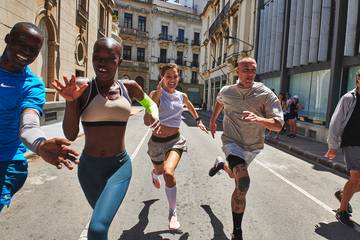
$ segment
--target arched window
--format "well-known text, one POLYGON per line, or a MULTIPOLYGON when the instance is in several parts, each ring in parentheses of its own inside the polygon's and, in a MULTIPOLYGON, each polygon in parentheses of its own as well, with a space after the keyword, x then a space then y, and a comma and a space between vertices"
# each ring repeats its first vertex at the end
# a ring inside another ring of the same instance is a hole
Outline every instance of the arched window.
POLYGON ((39 28, 43 34, 44 38, 43 45, 41 49, 41 51, 38 57, 38 63, 40 63, 36 66, 41 69, 37 69, 38 71, 36 72, 40 73, 41 71, 41 77, 43 80, 46 87, 49 85, 48 82, 48 70, 49 66, 48 65, 49 47, 48 42, 49 38, 48 35, 48 31, 45 18, 44 18, 40 21, 39 26, 39 28))

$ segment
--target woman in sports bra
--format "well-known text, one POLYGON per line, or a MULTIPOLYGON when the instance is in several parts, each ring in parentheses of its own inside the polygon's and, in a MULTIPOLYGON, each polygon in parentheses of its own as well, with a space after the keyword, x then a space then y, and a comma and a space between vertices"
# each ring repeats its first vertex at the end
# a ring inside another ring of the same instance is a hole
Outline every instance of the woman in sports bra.
MULTIPOLYGON (((154 167, 151 173, 153 183, 156 188, 160 188, 161 182, 158 176, 163 175, 165 182, 165 190, 169 205, 169 229, 177 229, 181 226, 177 219, 176 208, 176 181, 174 173, 183 152, 187 150, 186 141, 179 131, 184 103, 196 121, 198 127, 202 130, 207 133, 207 131, 193 105, 186 94, 176 90, 179 80, 179 70, 177 64, 166 64, 160 69, 161 80, 158 85, 157 90, 151 92, 150 96, 159 107, 160 126, 155 129, 148 143, 148 152, 154 167)), ((149 114, 145 114, 144 121, 146 125, 151 125, 153 121, 149 114)))
POLYGON ((85 145, 80 160, 78 171, 79 182, 90 205, 94 209, 88 230, 88 240, 108 240, 108 229, 126 194, 132 173, 131 160, 125 149, 124 139, 127 121, 130 115, 132 99, 137 99, 154 118, 158 118, 157 106, 143 91, 135 81, 123 81, 115 80, 116 71, 121 61, 121 45, 111 38, 102 38, 95 42, 92 61, 96 77, 89 81, 78 85, 73 75, 70 81, 64 76, 65 85, 56 80, 52 84, 66 100, 66 106, 63 124, 64 135, 73 142, 78 136, 80 118, 83 126, 85 137, 85 145))

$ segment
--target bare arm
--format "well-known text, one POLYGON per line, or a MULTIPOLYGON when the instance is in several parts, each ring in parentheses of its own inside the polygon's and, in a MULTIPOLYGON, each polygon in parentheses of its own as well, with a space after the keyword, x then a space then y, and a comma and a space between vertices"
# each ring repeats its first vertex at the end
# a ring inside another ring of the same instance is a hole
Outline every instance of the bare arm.
POLYGON ((198 127, 205 132, 208 133, 207 129, 206 128, 202 122, 199 116, 199 115, 195 109, 193 105, 189 99, 187 95, 188 94, 183 93, 183 100, 186 106, 193 117, 196 121, 198 127))
POLYGON ((214 138, 217 127, 216 124, 217 119, 219 115, 223 109, 223 104, 217 101, 216 101, 213 112, 212 113, 210 120, 209 126, 211 133, 213 137, 214 138))
POLYGON ((73 101, 66 101, 66 105, 63 123, 63 128, 64 134, 65 136, 68 140, 73 141, 77 138, 79 131, 80 111, 79 107, 79 103, 78 99, 73 101))

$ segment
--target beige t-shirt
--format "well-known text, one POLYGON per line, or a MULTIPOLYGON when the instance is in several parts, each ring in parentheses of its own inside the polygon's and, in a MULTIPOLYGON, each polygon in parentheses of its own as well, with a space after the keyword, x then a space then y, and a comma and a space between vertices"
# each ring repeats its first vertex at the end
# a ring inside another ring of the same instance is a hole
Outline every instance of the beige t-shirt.
POLYGON ((257 124, 248 122, 242 119, 242 111, 250 111, 261 117, 268 118, 273 118, 283 124, 284 124, 283 115, 280 102, 274 93, 262 83, 254 82, 251 90, 247 91, 240 88, 238 84, 225 86, 219 91, 217 98, 218 102, 224 105, 223 133, 222 138, 223 144, 235 143, 243 147, 246 151, 251 151, 264 148, 264 132, 265 128, 257 124))

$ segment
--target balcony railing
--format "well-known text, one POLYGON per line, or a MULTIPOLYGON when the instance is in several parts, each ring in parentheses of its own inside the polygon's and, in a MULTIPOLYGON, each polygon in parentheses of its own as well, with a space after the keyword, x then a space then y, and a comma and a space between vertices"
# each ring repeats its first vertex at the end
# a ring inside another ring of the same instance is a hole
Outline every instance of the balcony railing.
POLYGON ((147 38, 149 36, 148 32, 144 32, 137 29, 131 28, 129 28, 125 26, 120 26, 120 33, 129 35, 133 35, 139 37, 147 38))
POLYGON ((182 65, 180 66, 185 65, 185 61, 184 63, 183 59, 178 59, 174 62, 178 65, 182 65))
POLYGON ((193 61, 191 65, 193 67, 199 67, 199 62, 197 61, 193 61))
POLYGON ((98 39, 106 36, 105 33, 105 28, 104 27, 100 27, 98 30, 98 39))
POLYGON ((227 16, 228 18, 228 14, 230 9, 230 0, 225 6, 212 24, 209 29, 209 35, 212 35, 219 26, 221 26, 222 23, 227 16))
POLYGON ((170 63, 170 59, 162 57, 158 58, 158 63, 170 63))
POLYGON ((192 46, 200 46, 200 40, 198 39, 196 40, 192 40, 192 46))
POLYGON ((78 14, 80 14, 84 19, 88 20, 89 14, 86 8, 86 7, 81 4, 79 4, 78 7, 77 12, 78 10, 78 14))
POLYGON ((159 35, 159 40, 172 41, 172 36, 170 35, 165 34, 161 33, 159 35))
POLYGON ((198 84, 198 79, 195 78, 191 78, 191 84, 198 84))
POLYGON ((177 37, 176 39, 176 43, 183 43, 188 44, 188 38, 177 37))

